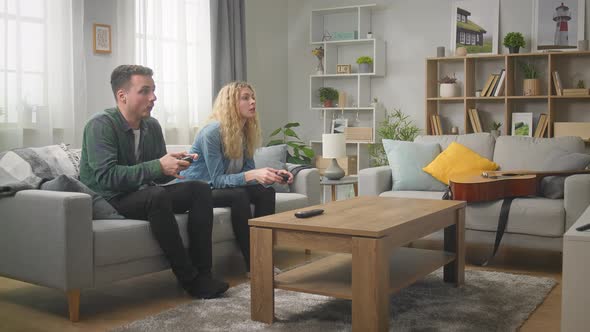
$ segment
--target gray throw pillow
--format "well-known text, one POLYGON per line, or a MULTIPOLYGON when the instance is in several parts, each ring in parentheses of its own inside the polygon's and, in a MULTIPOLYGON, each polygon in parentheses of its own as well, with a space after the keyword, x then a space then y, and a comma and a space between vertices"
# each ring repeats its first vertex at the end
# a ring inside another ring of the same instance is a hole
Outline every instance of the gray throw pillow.
POLYGON ((82 183, 74 178, 66 175, 61 175, 56 178, 42 184, 40 188, 43 190, 86 193, 92 196, 93 206, 92 213, 93 211, 93 220, 106 219, 125 219, 125 217, 121 216, 114 207, 101 196, 92 191, 92 190, 82 183))
MULTIPOLYGON (((287 148, 286 144, 258 148, 255 152, 254 157, 255 167, 257 168, 272 167, 270 168, 281 169, 286 170, 287 148)), ((288 184, 274 183, 272 186, 276 192, 285 193, 291 192, 288 184)))
MULTIPOLYGON (((542 167, 543 170, 550 171, 572 171, 585 169, 590 163, 590 155, 583 153, 571 153, 563 151, 563 152, 547 160, 542 167)), ((549 176, 542 179, 541 184, 541 192, 542 196, 553 199, 559 199, 564 197, 564 190, 565 176, 549 176)))

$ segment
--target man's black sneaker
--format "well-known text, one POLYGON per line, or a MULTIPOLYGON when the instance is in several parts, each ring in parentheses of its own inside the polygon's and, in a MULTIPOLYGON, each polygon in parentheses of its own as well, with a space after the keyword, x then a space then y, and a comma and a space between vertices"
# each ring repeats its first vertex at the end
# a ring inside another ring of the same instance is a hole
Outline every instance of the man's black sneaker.
POLYGON ((189 283, 184 285, 184 289, 193 297, 197 298, 210 299, 218 297, 224 293, 229 288, 229 284, 225 282, 212 278, 212 276, 208 274, 199 274, 193 281, 189 283))

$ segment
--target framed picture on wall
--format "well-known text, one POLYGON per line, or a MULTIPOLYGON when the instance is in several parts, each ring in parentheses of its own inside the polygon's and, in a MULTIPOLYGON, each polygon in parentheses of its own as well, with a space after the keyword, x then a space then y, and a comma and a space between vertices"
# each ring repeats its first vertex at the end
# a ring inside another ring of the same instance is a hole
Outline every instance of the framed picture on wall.
POLYGON ((451 45, 451 54, 455 54, 456 47, 465 47, 467 50, 467 54, 498 54, 499 0, 462 0, 453 2, 451 20, 452 18, 451 45))
POLYGON ((528 112, 524 113, 512 113, 512 130, 511 132, 513 136, 525 136, 532 137, 533 123, 533 113, 528 112))
POLYGON ((104 24, 93 24, 93 49, 95 53, 112 53, 111 42, 111 26, 104 24))
POLYGON ((577 49, 577 42, 584 39, 585 5, 585 0, 579 0, 553 1, 551 0, 533 0, 533 33, 531 43, 532 46, 531 51, 556 50, 564 49, 567 50, 573 50, 577 49))
POLYGON ((348 119, 340 118, 338 119, 333 119, 332 122, 331 133, 336 134, 341 133, 345 133, 345 129, 348 125, 348 119))

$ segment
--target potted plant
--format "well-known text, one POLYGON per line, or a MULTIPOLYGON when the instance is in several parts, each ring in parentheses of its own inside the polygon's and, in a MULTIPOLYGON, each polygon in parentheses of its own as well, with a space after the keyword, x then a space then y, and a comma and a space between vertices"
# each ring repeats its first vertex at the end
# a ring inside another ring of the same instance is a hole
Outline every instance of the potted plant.
POLYGON ((444 76, 438 80, 439 86, 440 84, 439 91, 440 97, 445 98, 451 97, 455 97, 457 94, 457 87, 456 85, 457 79, 453 73, 453 76, 451 77, 447 75, 444 76))
POLYGON ((492 129, 490 132, 490 134, 496 138, 500 136, 500 128, 502 125, 502 123, 500 122, 495 122, 495 120, 492 124, 492 129))
POLYGON ((322 102, 324 107, 333 107, 333 101, 338 99, 339 94, 337 90, 333 88, 329 87, 320 87, 318 91, 320 101, 322 102))
POLYGON ((287 152, 287 162, 295 164, 304 164, 306 165, 311 164, 312 159, 315 155, 313 149, 305 144, 301 140, 293 129, 300 126, 300 123, 296 122, 292 123, 288 123, 282 127, 278 128, 271 133, 269 137, 273 138, 266 146, 271 146, 285 144, 290 148, 287 152))
POLYGON ((523 87, 523 95, 528 96, 536 96, 541 94, 541 82, 539 78, 539 73, 536 69, 533 64, 529 63, 519 62, 520 67, 523 71, 524 76, 523 87))
POLYGON ((523 35, 519 32, 509 32, 505 37, 504 36, 503 45, 509 49, 509 53, 513 54, 514 53, 519 53, 519 49, 520 47, 524 47, 526 44, 523 35))
POLYGON ((373 64, 373 60, 371 57, 367 56, 362 56, 356 59, 356 61, 359 66, 359 73, 371 73, 372 71, 371 65, 373 64))
MULTIPOLYGON (((404 114, 400 109, 394 109, 394 112, 385 112, 385 119, 379 123, 379 127, 377 130, 377 135, 384 139, 390 139, 406 141, 413 141, 420 132, 421 130, 410 120, 408 115, 404 114)), ((388 165, 387 158, 382 144, 369 144, 369 150, 370 160, 372 167, 388 165)))

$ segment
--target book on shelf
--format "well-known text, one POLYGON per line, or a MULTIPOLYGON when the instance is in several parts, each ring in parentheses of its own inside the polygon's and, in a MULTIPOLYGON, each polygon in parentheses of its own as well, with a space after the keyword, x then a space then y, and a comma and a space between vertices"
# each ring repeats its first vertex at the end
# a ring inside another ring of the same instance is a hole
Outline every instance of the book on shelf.
POLYGON ((494 78, 494 75, 492 74, 490 74, 487 79, 481 91, 480 97, 484 97, 489 89, 492 82, 494 78))
POLYGON ((547 116, 546 116, 539 137, 545 137, 545 133, 548 129, 549 124, 549 120, 547 116))
POLYGON ((442 128, 440 117, 441 116, 437 115, 435 117, 437 129, 438 135, 442 135, 444 134, 442 128))
POLYGON ((558 72, 556 71, 555 70, 552 74, 554 82, 555 89, 556 91, 556 95, 561 96, 563 95, 563 88, 561 80, 558 72))
POLYGON ((483 131, 482 128, 481 122, 479 117, 477 109, 473 108, 468 110, 468 115, 469 115, 473 130, 474 133, 478 133, 483 131))
POLYGON ((472 109, 468 109, 468 115, 469 119, 472 129, 473 133, 476 133, 477 131, 477 126, 476 126, 474 118, 472 113, 472 109))
POLYGON ((434 136, 435 135, 441 135, 443 134, 439 115, 432 115, 431 118, 431 130, 434 136))
POLYGON ((497 75, 499 74, 492 74, 493 76, 493 78, 488 90, 486 92, 485 97, 489 97, 493 95, 493 91, 498 81, 499 76, 497 75))
POLYGON ((432 115, 429 120, 431 132, 432 135, 436 135, 435 121, 433 121, 434 115, 432 115))
POLYGON ((506 73, 504 69, 502 69, 500 73, 500 77, 499 78, 498 83, 494 91, 493 96, 497 97, 498 96, 502 95, 504 90, 504 85, 506 73))
POLYGON ((534 132, 533 137, 537 138, 542 137, 542 135, 543 129, 547 120, 547 116, 545 113, 541 113, 543 114, 540 114, 538 122, 534 132))

